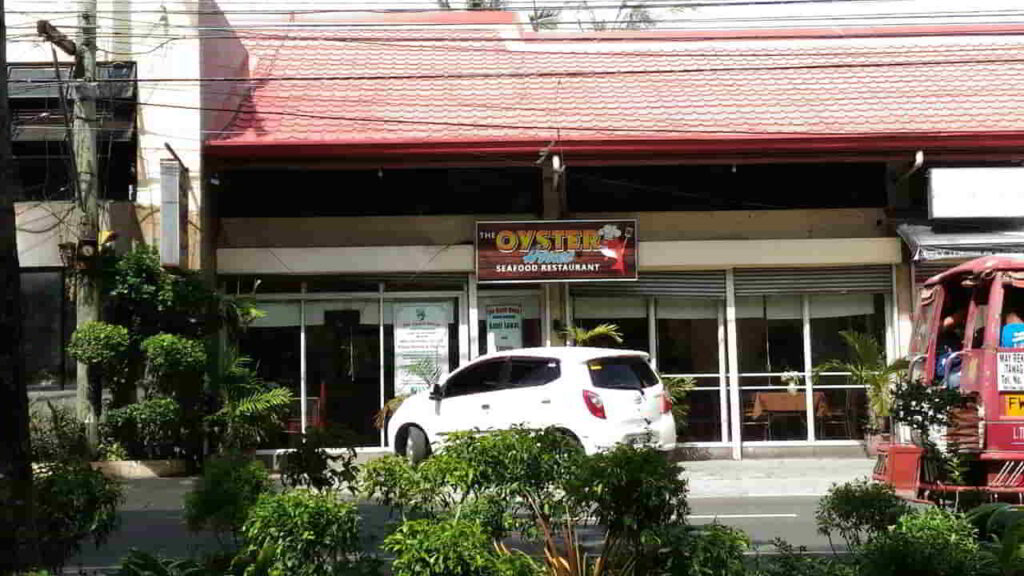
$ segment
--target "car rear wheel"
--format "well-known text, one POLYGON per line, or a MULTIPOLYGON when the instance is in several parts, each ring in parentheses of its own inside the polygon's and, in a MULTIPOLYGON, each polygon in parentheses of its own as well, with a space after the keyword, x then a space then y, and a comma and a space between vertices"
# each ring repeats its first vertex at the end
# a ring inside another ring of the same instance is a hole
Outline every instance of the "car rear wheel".
POLYGON ((426 459, 429 454, 430 450, 426 435, 419 427, 414 426, 409 428, 405 448, 405 456, 409 462, 415 465, 426 459))

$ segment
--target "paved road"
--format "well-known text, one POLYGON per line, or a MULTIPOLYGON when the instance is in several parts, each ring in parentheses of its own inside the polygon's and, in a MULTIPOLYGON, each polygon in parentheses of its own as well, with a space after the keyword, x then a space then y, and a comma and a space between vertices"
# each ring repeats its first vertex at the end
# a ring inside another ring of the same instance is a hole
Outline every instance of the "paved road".
MULTIPOLYGON (((126 501, 121 512, 121 528, 102 549, 96 550, 89 546, 67 566, 70 572, 102 570, 118 565, 120 559, 133 547, 174 557, 189 557, 217 551, 224 545, 211 533, 192 534, 183 525, 182 498, 193 486, 192 479, 149 479, 126 483, 126 501)), ((715 521, 740 528, 747 532, 758 549, 770 549, 772 538, 781 537, 793 544, 807 546, 810 551, 829 551, 828 541, 815 533, 814 518, 817 496, 787 496, 753 497, 738 497, 691 498, 692 523, 699 524, 715 521)), ((387 510, 370 504, 360 504, 368 546, 388 532, 389 516, 387 510)))

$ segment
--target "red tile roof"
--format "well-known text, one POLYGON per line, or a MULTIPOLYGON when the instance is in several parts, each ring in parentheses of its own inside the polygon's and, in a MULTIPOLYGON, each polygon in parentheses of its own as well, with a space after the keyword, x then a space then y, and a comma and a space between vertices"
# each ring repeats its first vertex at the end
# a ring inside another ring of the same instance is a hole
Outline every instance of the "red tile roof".
POLYGON ((917 148, 932 145, 965 148, 989 145, 1024 146, 1024 28, 929 28, 715 33, 639 32, 624 34, 549 35, 524 31, 510 13, 432 13, 416 16, 426 27, 395 27, 400 21, 371 15, 355 25, 247 34, 252 89, 231 124, 208 141, 209 152, 225 156, 280 152, 318 154, 492 152, 534 150, 553 142, 567 149, 637 150, 639 144, 690 151, 832 148, 917 148))

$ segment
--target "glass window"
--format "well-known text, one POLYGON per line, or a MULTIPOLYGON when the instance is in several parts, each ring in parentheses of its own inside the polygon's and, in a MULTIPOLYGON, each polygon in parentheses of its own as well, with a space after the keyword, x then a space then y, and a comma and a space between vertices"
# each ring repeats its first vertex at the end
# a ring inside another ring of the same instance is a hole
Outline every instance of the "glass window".
POLYGON ((470 366, 456 374, 446 383, 444 390, 444 397, 449 398, 499 390, 501 380, 501 373, 505 364, 505 360, 493 360, 470 366))
POLYGON ((543 385, 553 381, 560 377, 560 365, 558 361, 553 359, 533 358, 511 358, 508 363, 508 373, 505 387, 512 388, 523 388, 543 385))
POLYGON ((677 430, 680 441, 689 442, 710 442, 723 440, 721 427, 722 417, 722 411, 721 394, 718 388, 719 380, 715 378, 697 378, 697 384, 698 388, 690 391, 687 395, 687 402, 689 406, 689 412, 686 418, 686 427, 677 430))
POLYGON ((802 310, 802 301, 800 296, 737 297, 737 338, 739 369, 741 373, 780 373, 792 371, 804 372, 802 310))
POLYGON ((586 329, 591 329, 601 324, 609 323, 618 326, 623 336, 623 342, 619 344, 608 342, 594 343, 602 346, 636 350, 649 351, 649 330, 647 318, 647 299, 640 297, 579 297, 574 299, 573 318, 576 326, 586 329))
POLYGON ((970 347, 976 349, 980 348, 984 345, 985 332, 988 314, 988 298, 991 284, 987 282, 975 287, 973 297, 975 308, 975 312, 971 325, 968 330, 970 337, 970 347))
POLYGON ((268 441, 262 448, 288 448, 290 435, 297 434, 301 431, 300 390, 300 304, 296 302, 261 302, 256 305, 264 312, 264 316, 256 320, 241 336, 239 342, 239 352, 252 360, 258 376, 266 382, 285 387, 291 390, 295 399, 286 423, 286 432, 268 441))
POLYGON ((478 299, 479 315, 479 344, 478 351, 481 355, 493 352, 497 352, 519 348, 542 346, 540 298, 535 296, 516 296, 480 295, 478 299))
MULTIPOLYGON (((806 400, 806 387, 795 387, 776 390, 741 390, 742 440, 750 441, 808 440, 808 431, 806 400)), ((824 401, 824 393, 814 392, 814 412, 818 412, 824 401)))
POLYGON ((722 301, 704 299, 658 298, 656 304, 658 364, 659 371, 663 374, 716 374, 720 371, 718 334, 719 328, 719 309, 722 301))
POLYGON ((845 376, 823 376, 815 382, 816 392, 820 392, 825 396, 820 410, 816 412, 816 438, 824 440, 860 440, 864 438, 864 430, 868 420, 867 394, 865 388, 842 386, 848 382, 845 376), (833 388, 832 385, 841 386, 833 388))
POLYGON ((845 295, 810 295, 810 320, 812 364, 816 366, 832 360, 844 362, 853 360, 849 348, 839 332, 845 331, 866 334, 872 337, 884 354, 885 346, 885 299, 883 295, 861 294, 849 294, 845 295))
POLYGON ((599 388, 636 390, 651 387, 658 383, 658 379, 645 359, 638 357, 613 357, 592 360, 587 363, 593 385, 599 388))

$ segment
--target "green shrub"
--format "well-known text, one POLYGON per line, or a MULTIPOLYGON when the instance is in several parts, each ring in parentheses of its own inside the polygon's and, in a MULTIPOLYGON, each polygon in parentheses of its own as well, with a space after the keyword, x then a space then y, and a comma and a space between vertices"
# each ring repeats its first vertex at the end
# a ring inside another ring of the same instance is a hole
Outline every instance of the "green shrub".
POLYGON ((207 576, 208 572, 204 567, 192 560, 176 560, 133 549, 124 558, 115 576, 207 576))
POLYGON ((1002 574, 1009 576, 1024 573, 1024 509, 1005 503, 988 503, 974 508, 965 514, 965 519, 975 527, 983 550, 1002 574))
POLYGON ((251 550, 265 557, 265 563, 270 574, 286 574, 296 576, 317 576, 335 574, 357 559, 361 547, 359 537, 359 515, 354 505, 340 500, 332 493, 320 493, 303 490, 295 490, 279 494, 264 494, 250 511, 244 525, 243 532, 251 550))
POLYGON ((205 529, 236 534, 241 530, 251 509, 262 495, 270 491, 271 485, 267 469, 260 463, 236 454, 208 460, 194 490, 185 497, 185 516, 189 529, 195 531, 205 529))
POLYGON ((496 550, 484 528, 474 522, 453 519, 441 521, 424 520, 405 521, 396 531, 385 539, 383 548, 395 555, 391 572, 396 576, 535 576, 543 573, 533 561, 519 553, 507 554, 496 550))
POLYGON ((31 413, 30 428, 32 459, 35 463, 54 462, 88 461, 91 456, 86 435, 85 424, 79 421, 71 408, 54 404, 48 401, 43 409, 36 409, 31 413))
POLYGON ((160 333, 143 340, 141 347, 145 354, 150 372, 158 378, 169 377, 180 375, 192 375, 200 373, 205 369, 206 359, 206 354, 203 342, 173 334, 160 333))
POLYGON ((650 530, 674 523, 684 523, 689 510, 687 499, 687 481, 680 476, 681 470, 662 454, 652 449, 620 445, 610 450, 584 459, 567 486, 569 498, 582 508, 589 509, 597 523, 606 527, 612 534, 629 538, 637 537, 650 530))
POLYGON ((281 481, 287 487, 303 487, 320 491, 348 489, 353 494, 357 493, 358 466, 355 465, 355 449, 349 448, 342 454, 332 455, 326 451, 325 446, 331 443, 329 436, 317 429, 312 429, 302 436, 296 449, 288 453, 281 469, 281 481))
POLYGON ((98 548, 118 525, 117 507, 123 499, 120 485, 84 463, 59 463, 45 466, 34 476, 34 511, 37 523, 39 551, 43 566, 59 573, 67 559, 79 551, 84 540, 90 538, 98 548))
POLYGON ((860 556, 862 572, 865 576, 967 576, 985 573, 988 559, 982 554, 975 530, 967 520, 961 515, 936 508, 927 509, 901 516, 896 525, 872 538, 863 545, 860 556))
POLYGON ((758 557, 756 567, 751 571, 753 576, 856 576, 857 569, 854 563, 835 556, 821 556, 807 555, 805 547, 795 548, 781 539, 776 539, 773 543, 778 553, 772 556, 758 557))
POLYGON ((750 538, 741 530, 715 523, 709 525, 694 527, 678 527, 665 531, 657 540, 657 548, 654 569, 649 572, 667 576, 742 576, 746 574, 744 554, 750 547, 750 538))
POLYGON ((105 372, 116 370, 124 362, 131 344, 131 338, 128 330, 122 326, 113 325, 102 322, 90 322, 79 328, 73 334, 67 349, 71 357, 77 361, 105 372))
POLYGON ((890 526, 896 524, 899 518, 910 511, 908 504, 897 496, 891 487, 865 480, 860 480, 839 485, 833 485, 819 503, 816 513, 817 531, 832 540, 832 533, 838 533, 852 549, 861 546, 865 539, 884 531, 890 526))
MULTIPOLYGON (((425 515, 435 508, 440 494, 438 488, 427 485, 419 470, 406 459, 392 453, 369 461, 361 467, 359 475, 359 492, 366 498, 400 513, 403 517, 425 515)), ((425 467, 432 459, 423 464, 425 467)))
POLYGON ((135 404, 108 410, 100 427, 101 436, 105 444, 109 446, 119 445, 124 448, 130 458, 142 459, 167 458, 177 456, 180 447, 183 424, 181 410, 177 402, 171 398, 155 397, 135 404))

